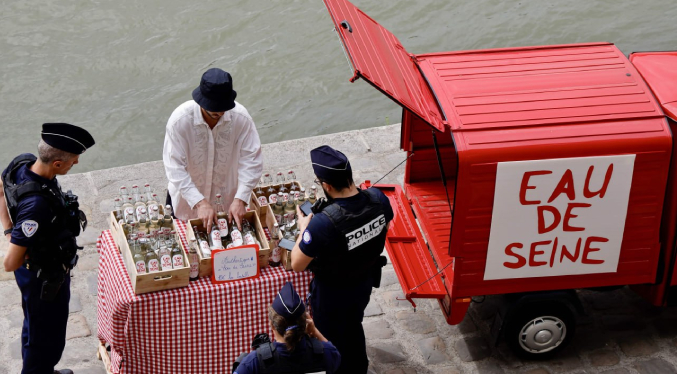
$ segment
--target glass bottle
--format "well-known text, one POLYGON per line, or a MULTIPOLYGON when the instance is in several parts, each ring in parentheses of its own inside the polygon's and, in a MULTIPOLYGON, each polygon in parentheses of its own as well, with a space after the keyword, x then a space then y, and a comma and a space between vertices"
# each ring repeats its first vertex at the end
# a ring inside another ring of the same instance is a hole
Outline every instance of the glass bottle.
POLYGON ((144 253, 142 253, 141 248, 139 244, 137 234, 131 234, 130 240, 131 244, 130 248, 133 255, 133 260, 135 264, 136 270, 138 274, 146 274, 146 265, 144 253))
POLYGON ((299 199, 298 198, 300 192, 296 183, 296 176, 293 170, 289 170, 288 172, 287 181, 291 183, 290 189, 289 193, 293 195, 295 199, 299 199))
POLYGON ((277 222, 280 226, 283 222, 284 208, 284 200, 281 193, 278 193, 278 197, 275 204, 272 208, 273 208, 273 213, 277 222))
POLYGON ((306 200, 306 191, 304 187, 301 187, 299 192, 298 197, 296 200, 296 206, 301 206, 306 200))
POLYGON ((172 206, 168 204, 168 205, 165 206, 164 213, 162 228, 162 230, 165 234, 169 234, 173 228, 172 206))
POLYGON ((317 188, 314 184, 313 186, 312 184, 310 193, 308 197, 308 202, 309 200, 311 204, 314 204, 317 199, 317 188))
POLYGON ((274 267, 280 266, 281 262, 281 249, 279 246, 280 237, 279 234, 279 225, 276 223, 274 223, 273 231, 271 235, 273 243, 273 249, 271 250, 271 254, 269 258, 269 266, 274 267))
POLYGON ((201 251, 203 259, 204 258, 210 258, 211 256, 211 251, 207 236, 204 232, 199 232, 196 226, 194 226, 193 229, 201 251))
POLYGON ((174 269, 179 269, 185 267, 185 264, 183 252, 180 247, 178 242, 176 239, 176 231, 171 231, 170 241, 171 251, 172 265, 174 269))
POLYGON ((269 205, 273 205, 276 203, 277 199, 277 191, 273 182, 272 176, 268 173, 266 173, 263 178, 263 181, 264 185, 268 185, 267 189, 265 191, 265 195, 267 196, 269 205))
POLYGON ((119 196, 122 202, 125 202, 129 196, 129 192, 126 186, 121 186, 119 189, 119 196))
POLYGON ((158 253, 160 264, 162 271, 172 270, 172 258, 171 253, 164 240, 160 240, 159 248, 158 253))
POLYGON ((287 201, 289 197, 289 191, 287 187, 285 185, 285 180, 284 176, 282 172, 278 172, 276 177, 276 181, 278 194, 278 200, 281 193, 284 199, 283 202, 287 201))
POLYGON ((243 236, 241 232, 238 228, 236 224, 233 224, 231 230, 230 235, 232 242, 233 247, 235 247, 242 246, 244 243, 243 236))
POLYGON ((262 188, 261 184, 263 183, 261 182, 260 182, 254 191, 254 193, 258 202, 260 206, 264 206, 268 205, 268 197, 267 197, 265 192, 262 188))
POLYGON ((195 281, 199 279, 199 258, 197 252, 199 249, 196 239, 191 239, 189 245, 188 254, 190 266, 189 279, 191 281, 195 281))
POLYGON ((155 194, 151 194, 146 204, 147 205, 147 209, 149 216, 150 221, 154 219, 158 220, 161 218, 160 213, 160 206, 157 200, 157 195, 155 194))
POLYGON ((222 195, 217 193, 216 197, 216 201, 215 205, 217 218, 217 222, 218 228, 220 232, 220 239, 221 241, 225 240, 228 235, 228 227, 227 214, 224 208, 222 201, 222 195))
POLYGON ((145 183, 144 186, 144 199, 147 205, 152 198, 153 190, 149 183, 145 183))
POLYGON ((223 249, 223 247, 221 239, 221 233, 218 227, 215 223, 212 223, 212 226, 210 230, 209 241, 210 249, 212 250, 223 249))
POLYGON ((251 224, 247 220, 243 220, 243 229, 244 233, 243 240, 244 244, 248 245, 251 244, 258 244, 260 249, 261 245, 256 236, 254 229, 253 229, 251 224))
POLYGON ((150 214, 149 233, 152 236, 158 238, 160 233, 162 232, 161 229, 162 229, 161 224, 159 219, 158 206, 154 206, 153 209, 152 213, 150 214))
POLYGON ((140 238, 139 240, 142 252, 145 253, 145 258, 146 266, 148 273, 152 273, 160 271, 160 263, 157 255, 152 249, 148 240, 144 238, 140 238))
POLYGON ((146 209, 142 207, 136 212, 140 215, 138 215, 137 226, 137 233, 139 237, 140 238, 144 238, 148 237, 149 231, 146 209))
POLYGON ((284 223, 287 224, 294 223, 296 218, 296 204, 295 206, 293 195, 292 196, 291 194, 289 199, 286 203, 284 208, 283 219, 284 223))
POLYGON ((133 198, 130 196, 128 196, 126 201, 122 203, 124 204, 122 206, 124 217, 125 223, 130 224, 128 223, 136 222, 135 208, 134 207, 133 198))

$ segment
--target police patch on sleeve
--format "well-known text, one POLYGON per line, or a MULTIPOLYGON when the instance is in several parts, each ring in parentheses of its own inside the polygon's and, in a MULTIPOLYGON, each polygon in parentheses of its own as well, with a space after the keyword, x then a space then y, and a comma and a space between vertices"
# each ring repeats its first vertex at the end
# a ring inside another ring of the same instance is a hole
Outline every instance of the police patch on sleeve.
POLYGON ((309 231, 306 229, 303 234, 303 242, 306 244, 310 244, 312 241, 312 237, 309 231))
POLYGON ((26 237, 31 237, 37 232, 38 228, 38 224, 36 221, 32 220, 27 220, 22 223, 21 227, 23 232, 26 237))

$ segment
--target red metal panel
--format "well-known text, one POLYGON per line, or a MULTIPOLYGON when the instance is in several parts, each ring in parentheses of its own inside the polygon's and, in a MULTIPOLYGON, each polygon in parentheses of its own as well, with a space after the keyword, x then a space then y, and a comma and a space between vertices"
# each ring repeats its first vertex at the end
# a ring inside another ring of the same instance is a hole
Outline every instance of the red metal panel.
POLYGON ((611 121, 660 116, 660 108, 652 97, 647 86, 633 66, 613 44, 605 43, 571 45, 457 52, 417 55, 419 66, 431 85, 453 130, 480 130, 492 128, 511 128, 604 121, 611 121))
POLYGON ((386 243, 386 248, 406 298, 413 303, 412 298, 435 298, 440 299, 446 297, 447 293, 439 276, 434 276, 438 271, 431 257, 421 233, 417 228, 416 220, 412 212, 411 207, 399 185, 376 185, 389 199, 394 212, 394 218, 389 226, 386 243))
POLYGON ((660 103, 666 115, 677 121, 677 50, 670 52, 650 52, 634 53, 630 55, 630 60, 642 76, 645 79, 660 103))
POLYGON ((455 297, 546 290, 647 283, 655 283, 660 250, 660 224, 672 145, 671 137, 664 117, 637 120, 593 123, 583 125, 538 127, 525 132, 524 128, 477 131, 459 131, 454 133, 459 150, 459 168, 456 194, 453 232, 450 256, 455 258, 453 287, 449 292, 455 297), (496 178, 497 162, 570 157, 586 157, 619 154, 636 154, 627 215, 617 273, 592 274, 520 279, 483 280, 491 224, 496 178))
POLYGON ((362 77, 390 98, 413 112, 428 123, 444 132, 444 119, 438 108, 437 102, 427 83, 412 58, 395 36, 364 13, 347 0, 324 0, 339 35, 355 71, 355 75, 352 80, 362 77), (347 22, 346 26, 342 27, 342 22, 347 22))

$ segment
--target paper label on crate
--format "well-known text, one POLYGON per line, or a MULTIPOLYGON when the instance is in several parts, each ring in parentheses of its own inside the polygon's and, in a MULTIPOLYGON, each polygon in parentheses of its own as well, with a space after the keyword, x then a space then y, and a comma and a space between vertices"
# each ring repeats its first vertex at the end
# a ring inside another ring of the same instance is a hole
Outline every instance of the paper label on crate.
POLYGON ((136 264, 136 269, 138 274, 145 274, 146 272, 146 265, 144 261, 137 261, 136 264))
POLYGON ((268 199, 264 196, 259 196, 257 199, 259 203, 260 206, 267 206, 268 204, 268 199))
POLYGON ((182 268, 186 265, 184 265, 183 257, 181 254, 177 254, 172 257, 173 262, 172 264, 175 269, 182 268))
POLYGON ((484 280, 542 277, 616 272, 619 260, 634 166, 635 154, 612 156, 572 158, 498 163, 490 234, 484 280))
POLYGON ((160 271, 160 265, 158 260, 156 259, 152 259, 148 261, 148 272, 151 273, 160 271))
POLYGON ((219 283, 249 278, 258 276, 259 272, 258 255, 258 245, 249 245, 247 246, 215 251, 213 253, 213 281, 219 283))

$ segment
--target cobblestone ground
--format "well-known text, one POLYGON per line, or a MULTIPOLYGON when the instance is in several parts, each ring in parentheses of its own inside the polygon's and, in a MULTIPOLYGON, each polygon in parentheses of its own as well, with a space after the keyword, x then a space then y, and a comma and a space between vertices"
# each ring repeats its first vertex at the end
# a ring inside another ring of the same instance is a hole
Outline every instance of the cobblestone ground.
POLYGON ((385 269, 381 288, 374 290, 371 302, 367 309, 364 324, 372 372, 380 374, 465 373, 497 374, 510 373, 546 374, 550 373, 663 374, 677 374, 677 308, 661 308, 653 307, 627 288, 606 292, 578 291, 587 313, 578 320, 576 335, 572 342, 558 357, 543 361, 523 361, 514 356, 503 341, 494 347, 489 331, 501 297, 486 297, 482 303, 473 303, 463 322, 455 326, 448 326, 436 301, 425 300, 417 304, 415 313, 409 302, 405 301, 392 266, 388 265, 385 269))
MULTIPOLYGON (((539 374, 559 373, 656 374, 677 374, 677 308, 653 308, 627 288, 605 293, 581 291, 580 296, 588 315, 580 319, 574 341, 562 354, 549 361, 527 362, 517 359, 502 342, 497 346, 492 345, 489 331, 500 297, 488 297, 480 304, 473 304, 463 322, 456 326, 448 326, 436 301, 420 301, 415 312, 403 296, 392 266, 388 265, 385 269, 381 288, 374 291, 364 322, 372 373, 384 374, 465 373, 516 373, 539 374)), ((96 239, 101 230, 108 228, 106 218, 112 207, 112 198, 120 185, 151 183, 164 196, 165 177, 161 161, 66 176, 58 178, 65 189, 72 189, 80 198, 81 208, 88 214, 90 227, 78 240, 81 245, 86 245, 73 276, 71 309, 66 348, 58 368, 69 367, 77 374, 105 374, 102 363, 96 359, 97 338, 96 303, 98 255, 95 248, 96 239)), ((377 180, 407 157, 399 149, 400 126, 394 125, 264 145, 263 149, 265 170, 293 170, 305 186, 314 179, 307 151, 321 144, 328 144, 346 153, 351 161, 356 181, 377 180)), ((6 273, 0 269, 0 370, 0 374, 19 374, 21 365, 20 338, 22 315, 19 292, 12 273, 6 273)), ((400 166, 382 182, 402 184, 404 172, 400 166)), ((0 262, 6 250, 6 240, 0 240, 0 262)))

